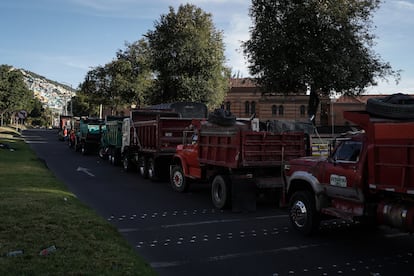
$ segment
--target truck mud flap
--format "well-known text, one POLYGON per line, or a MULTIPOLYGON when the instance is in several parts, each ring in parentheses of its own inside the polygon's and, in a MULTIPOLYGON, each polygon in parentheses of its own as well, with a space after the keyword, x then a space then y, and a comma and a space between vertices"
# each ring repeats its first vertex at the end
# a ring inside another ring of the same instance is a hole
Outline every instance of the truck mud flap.
POLYGON ((257 190, 256 184, 250 176, 246 175, 230 175, 232 185, 231 192, 232 207, 232 211, 235 212, 250 211, 248 212, 256 211, 256 188, 257 190))

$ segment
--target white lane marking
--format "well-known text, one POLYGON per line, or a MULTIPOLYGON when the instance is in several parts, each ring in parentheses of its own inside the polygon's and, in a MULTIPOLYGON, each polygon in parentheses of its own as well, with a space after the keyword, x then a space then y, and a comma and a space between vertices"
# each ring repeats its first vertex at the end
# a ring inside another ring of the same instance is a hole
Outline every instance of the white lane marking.
POLYGON ((231 219, 213 220, 195 222, 176 224, 165 225, 143 228, 122 228, 118 230, 121 233, 125 233, 139 231, 148 230, 165 229, 183 227, 187 227, 194 226, 211 224, 228 223, 245 221, 254 220, 261 220, 268 219, 281 218, 285 218, 289 216, 287 215, 277 215, 275 216, 267 216, 248 218, 231 219))
POLYGON ((77 171, 83 172, 92 177, 96 176, 90 172, 89 169, 81 167, 79 167, 78 166, 77 171))
POLYGON ((171 228, 178 227, 193 226, 209 224, 227 223, 234 222, 238 222, 252 220, 252 219, 256 220, 260 220, 276 218, 285 218, 289 216, 287 215, 277 215, 273 216, 266 216, 249 218, 229 219, 215 220, 203 221, 186 223, 174 224, 166 225, 162 225, 161 228, 171 228))
POLYGON ((411 235, 408 233, 397 233, 393 234, 385 234, 384 236, 387 238, 394 238, 407 236, 411 235))
POLYGON ((151 262, 150 264, 152 268, 162 268, 185 265, 191 262, 214 262, 232 259, 243 257, 256 256, 254 255, 276 254, 286 252, 291 252, 310 248, 323 246, 323 244, 310 244, 308 245, 304 245, 287 247, 267 250, 254 251, 237 253, 221 255, 214 256, 201 259, 197 260, 170 261, 164 262, 151 262))

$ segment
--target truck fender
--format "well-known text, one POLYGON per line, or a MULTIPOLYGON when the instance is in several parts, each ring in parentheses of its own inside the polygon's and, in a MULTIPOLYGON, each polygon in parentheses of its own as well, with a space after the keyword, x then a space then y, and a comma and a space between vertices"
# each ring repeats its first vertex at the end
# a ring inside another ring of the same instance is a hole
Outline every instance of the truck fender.
POLYGON ((187 176, 189 175, 188 167, 186 162, 185 159, 178 155, 174 155, 172 163, 170 166, 170 174, 171 172, 173 167, 177 165, 180 165, 182 167, 184 175, 187 176))
POLYGON ((287 183, 287 189, 288 201, 291 197, 296 191, 303 190, 308 190, 312 192, 315 196, 316 209, 319 211, 325 204, 325 192, 323 187, 324 186, 320 184, 319 180, 310 173, 305 171, 296 171, 288 178, 287 183))

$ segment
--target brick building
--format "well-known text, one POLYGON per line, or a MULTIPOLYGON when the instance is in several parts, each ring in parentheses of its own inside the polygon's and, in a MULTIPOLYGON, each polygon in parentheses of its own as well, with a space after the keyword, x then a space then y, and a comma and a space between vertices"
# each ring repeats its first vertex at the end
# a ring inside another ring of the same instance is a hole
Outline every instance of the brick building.
MULTIPOLYGON (((309 122, 307 112, 309 96, 305 92, 302 94, 285 95, 276 93, 269 95, 263 95, 252 79, 244 78, 230 79, 230 89, 224 101, 224 107, 229 110, 237 117, 250 117, 254 112, 261 121, 272 120, 283 120, 303 122, 309 122)), ((343 118, 343 111, 349 111, 364 110, 367 102, 369 98, 385 97, 388 95, 361 95, 359 96, 341 96, 336 99, 324 98, 320 99, 320 106, 316 118, 316 125, 324 127, 341 126, 351 125, 343 118)))
MULTIPOLYGON (((309 122, 307 113, 309 96, 304 92, 301 94, 286 95, 277 93, 263 95, 252 79, 245 78, 239 79, 230 79, 230 90, 225 98, 224 107, 238 117, 249 117, 253 114, 262 121, 271 120, 282 120, 304 122, 309 122)), ((316 117, 316 125, 327 125, 329 122, 329 104, 330 98, 321 99, 320 107, 316 117)))

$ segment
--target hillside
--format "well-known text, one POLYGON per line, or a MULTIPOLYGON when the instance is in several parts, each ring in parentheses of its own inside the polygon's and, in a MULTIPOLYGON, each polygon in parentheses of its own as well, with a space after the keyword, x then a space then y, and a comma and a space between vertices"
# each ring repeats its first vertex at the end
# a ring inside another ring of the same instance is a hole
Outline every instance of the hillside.
POLYGON ((52 81, 44 77, 32 72, 23 69, 19 69, 24 76, 24 80, 29 89, 34 92, 35 97, 39 98, 42 103, 57 113, 64 114, 65 112, 65 107, 70 98, 76 94, 76 90, 72 88, 67 85, 52 81))

